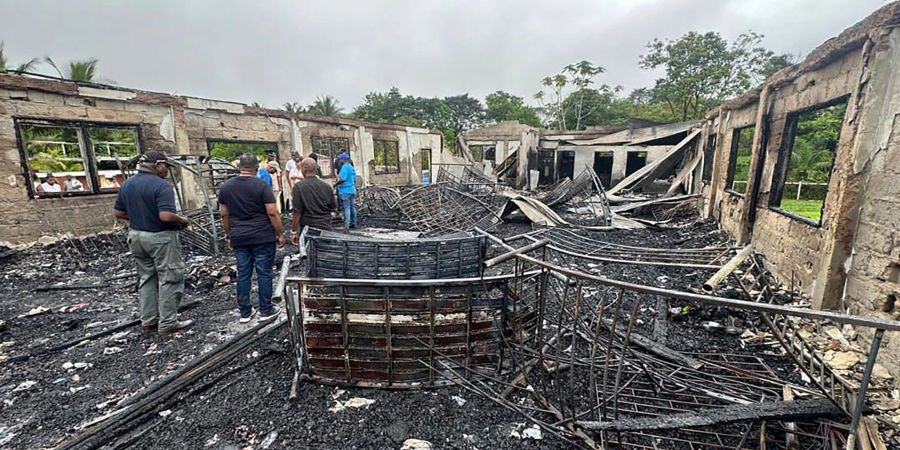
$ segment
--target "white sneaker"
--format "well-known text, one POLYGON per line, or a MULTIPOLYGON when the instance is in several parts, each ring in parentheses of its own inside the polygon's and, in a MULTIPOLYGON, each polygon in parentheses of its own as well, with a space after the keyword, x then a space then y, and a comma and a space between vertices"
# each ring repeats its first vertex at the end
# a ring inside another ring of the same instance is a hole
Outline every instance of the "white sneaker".
POLYGON ((256 315, 257 311, 255 308, 252 308, 250 313, 246 316, 241 316, 239 320, 239 323, 246 323, 250 322, 255 315, 256 315))

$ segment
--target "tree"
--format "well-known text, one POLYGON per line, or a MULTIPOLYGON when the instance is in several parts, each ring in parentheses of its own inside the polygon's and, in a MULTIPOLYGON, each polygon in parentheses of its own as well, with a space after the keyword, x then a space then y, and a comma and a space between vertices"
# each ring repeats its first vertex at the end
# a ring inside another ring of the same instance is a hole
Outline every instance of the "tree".
POLYGON ((733 96, 750 88, 753 82, 759 81, 767 62, 778 63, 773 59, 774 53, 760 45, 763 36, 751 31, 741 35, 730 44, 716 32, 699 33, 691 32, 674 41, 655 39, 647 45, 649 52, 639 58, 641 67, 647 69, 665 68, 666 77, 657 80, 653 90, 653 98, 666 104, 672 116, 680 120, 696 119, 713 106, 728 97, 733 96))
MULTIPOLYGON (((593 113, 592 106, 585 103, 585 97, 590 94, 590 87, 594 82, 594 77, 606 71, 603 67, 597 66, 586 60, 565 66, 561 72, 552 76, 548 76, 540 81, 544 88, 533 96, 541 105, 548 127, 560 130, 576 130, 582 128, 584 118, 593 113)), ((598 93, 616 90, 605 84, 596 89, 598 93)))
POLYGON ((69 80, 83 82, 111 82, 108 80, 101 80, 97 71, 98 59, 94 58, 89 58, 81 60, 69 61, 65 68, 65 73, 63 73, 53 60, 49 57, 45 57, 45 61, 58 72, 59 76, 69 80))
POLYGON ((314 103, 307 108, 307 113, 315 115, 337 117, 341 116, 344 109, 338 106, 338 101, 331 96, 327 95, 323 96, 317 97, 314 103))
POLYGON ((783 68, 796 64, 797 60, 796 56, 788 53, 770 56, 763 64, 760 75, 761 79, 767 78, 783 68))
POLYGON ((30 60, 17 66, 11 70, 10 69, 9 63, 4 51, 4 47, 5 43, 2 41, 0 41, 0 73, 9 71, 16 72, 28 72, 34 69, 40 61, 40 58, 33 58, 30 60))
POLYGON ((285 102, 282 106, 282 110, 293 113, 301 113, 305 112, 304 107, 298 102, 285 102))
POLYGON ((372 92, 366 95, 362 103, 352 113, 353 117, 364 120, 395 123, 409 126, 433 128, 443 132, 445 145, 452 146, 458 132, 467 130, 482 123, 484 110, 480 101, 465 94, 440 98, 427 98, 401 94, 398 88, 393 87, 387 92, 372 92))
POLYGON ((446 104, 448 115, 449 127, 457 133, 474 128, 481 125, 484 120, 484 107, 478 99, 471 97, 467 94, 444 97, 442 101, 446 104))
POLYGON ((536 109, 525 104, 523 98, 502 91, 498 91, 486 96, 485 100, 486 106, 485 119, 490 122, 499 122, 509 120, 515 120, 521 123, 535 127, 540 127, 541 124, 536 109))

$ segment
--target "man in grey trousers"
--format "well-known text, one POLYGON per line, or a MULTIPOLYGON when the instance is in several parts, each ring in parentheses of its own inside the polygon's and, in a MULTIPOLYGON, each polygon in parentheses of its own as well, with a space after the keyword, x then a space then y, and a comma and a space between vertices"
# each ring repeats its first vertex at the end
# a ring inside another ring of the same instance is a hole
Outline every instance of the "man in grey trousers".
POLYGON ((139 278, 140 312, 143 332, 150 332, 155 330, 164 335, 175 333, 190 326, 193 320, 177 321, 177 312, 184 290, 185 268, 178 231, 188 226, 188 219, 176 213, 173 187, 164 180, 168 173, 167 157, 164 152, 150 151, 144 154, 137 174, 129 178, 119 190, 114 207, 115 218, 129 221, 128 243, 135 261, 139 278))

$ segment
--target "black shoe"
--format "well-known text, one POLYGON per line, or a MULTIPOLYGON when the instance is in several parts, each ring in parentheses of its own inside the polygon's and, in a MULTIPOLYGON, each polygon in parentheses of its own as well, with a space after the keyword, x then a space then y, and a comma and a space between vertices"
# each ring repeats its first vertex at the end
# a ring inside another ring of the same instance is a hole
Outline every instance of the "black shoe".
POLYGON ((146 325, 141 324, 141 334, 150 334, 156 332, 157 332, 158 326, 158 322, 153 322, 153 323, 146 325))
POLYGON ((281 311, 278 307, 274 306, 267 312, 260 312, 259 314, 260 316, 259 321, 267 321, 273 319, 278 316, 281 311))

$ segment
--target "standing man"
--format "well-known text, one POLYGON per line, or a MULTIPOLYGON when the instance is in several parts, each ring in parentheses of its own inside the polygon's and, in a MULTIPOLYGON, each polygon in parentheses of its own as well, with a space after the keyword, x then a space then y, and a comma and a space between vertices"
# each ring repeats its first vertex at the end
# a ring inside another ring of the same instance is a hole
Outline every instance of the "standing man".
POLYGON ((253 273, 255 269, 258 285, 258 304, 261 320, 273 319, 278 313, 278 309, 272 304, 273 284, 273 269, 276 247, 284 246, 284 232, 281 218, 277 211, 273 191, 268 185, 258 178, 259 162, 255 154, 246 153, 242 155, 239 164, 240 174, 228 180, 221 186, 218 199, 223 228, 232 248, 236 260, 238 273, 237 286, 237 304, 240 311, 240 323, 248 323, 257 312, 252 306, 250 297, 253 273))
POLYGON ((349 149, 342 149, 340 154, 333 160, 332 166, 333 176, 338 177, 342 166, 345 160, 349 160, 349 149), (342 158, 346 155, 347 158, 345 159, 342 158))
POLYGON ((129 178, 118 192, 114 207, 114 214, 118 219, 127 220, 129 224, 128 244, 135 261, 139 278, 139 300, 142 329, 145 333, 155 330, 164 335, 171 334, 189 327, 193 320, 177 321, 177 313, 184 291, 184 264, 178 230, 185 228, 189 223, 187 218, 176 213, 174 189, 164 180, 168 173, 167 157, 164 152, 150 151, 145 153, 137 174, 129 178))
POLYGON ((44 182, 40 186, 42 193, 62 193, 62 188, 55 176, 51 173, 48 173, 46 178, 44 182))
POLYGON ((280 215, 282 211, 282 185, 281 174, 282 174, 280 166, 276 159, 276 155, 273 153, 266 154, 267 163, 266 165, 272 179, 272 187, 276 202, 276 207, 280 215))
POLYGON ((354 203, 356 192, 356 172, 348 153, 342 153, 339 157, 341 164, 341 169, 337 176, 336 189, 342 206, 344 226, 345 230, 356 228, 357 222, 357 211, 354 203))
POLYGON ((65 176, 64 189, 65 192, 83 192, 84 190, 83 184, 76 178, 70 174, 65 176))
POLYGON ((323 230, 331 230, 331 213, 337 209, 332 187, 318 177, 316 173, 318 168, 316 161, 310 158, 306 158, 299 164, 305 178, 295 185, 292 192, 293 200, 293 207, 291 231, 292 243, 297 245, 299 240, 298 233, 306 226, 323 230))

